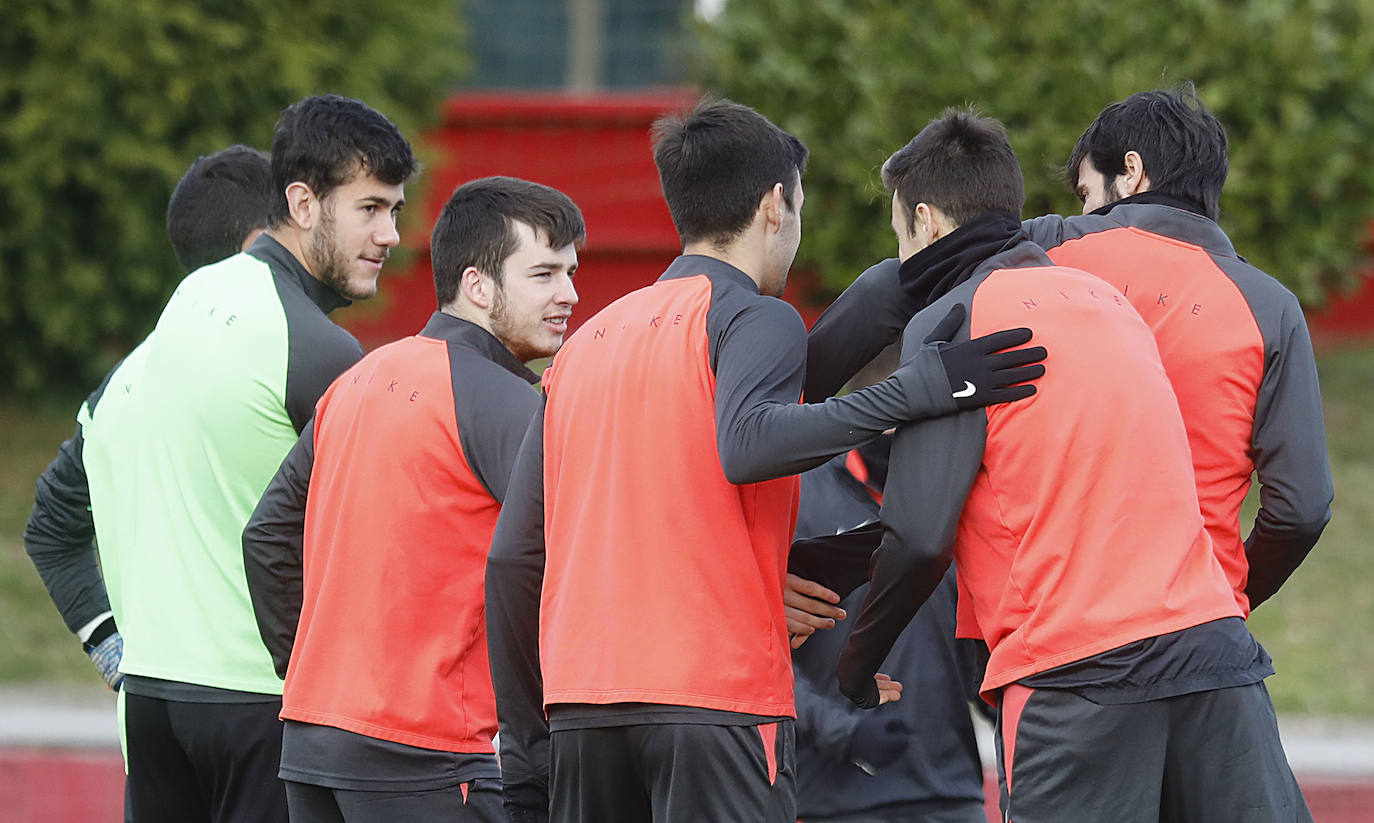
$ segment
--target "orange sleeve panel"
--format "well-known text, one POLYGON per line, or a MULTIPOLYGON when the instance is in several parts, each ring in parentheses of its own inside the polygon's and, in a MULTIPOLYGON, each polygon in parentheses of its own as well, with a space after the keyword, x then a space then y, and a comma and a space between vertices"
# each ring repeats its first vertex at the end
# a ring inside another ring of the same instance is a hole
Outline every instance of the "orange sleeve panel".
POLYGON ((1250 453, 1257 398, 1264 371, 1264 340, 1245 296, 1202 247, 1135 227, 1119 227, 1074 238, 1046 252, 1056 263, 1089 271, 1113 285, 1128 298, 1154 334, 1161 358, 1176 395, 1187 432, 1201 510, 1216 554, 1246 615, 1250 606, 1245 595, 1248 568, 1239 522, 1241 505, 1248 491, 1254 466, 1250 453))
POLYGON ((546 704, 641 702, 689 706, 772 716, 793 716, 790 658, 780 598, 797 497, 796 477, 737 486, 726 481, 717 450, 714 405, 715 378, 708 357, 707 317, 712 301, 712 281, 705 275, 663 280, 624 297, 585 323, 564 347, 545 376, 547 396, 544 430, 546 564, 540 611, 540 649, 546 704))
POLYGON ((486 554, 500 508, 469 467, 460 444, 446 343, 414 336, 378 349, 341 377, 321 400, 315 423, 315 463, 306 512, 304 562, 304 602, 285 687, 282 717, 424 748, 487 754, 497 725, 486 644, 482 586, 486 554))
POLYGON ((1178 408, 1149 330, 1121 294, 1093 276, 1072 269, 1042 267, 994 271, 977 289, 971 304, 970 336, 976 337, 1004 328, 1027 325, 1050 354, 1036 395, 1030 400, 988 408, 986 450, 957 531, 955 558, 967 607, 992 652, 984 692, 1033 674, 1138 640, 1239 613, 1226 580, 1215 558, 1197 506, 1187 441, 1178 408))

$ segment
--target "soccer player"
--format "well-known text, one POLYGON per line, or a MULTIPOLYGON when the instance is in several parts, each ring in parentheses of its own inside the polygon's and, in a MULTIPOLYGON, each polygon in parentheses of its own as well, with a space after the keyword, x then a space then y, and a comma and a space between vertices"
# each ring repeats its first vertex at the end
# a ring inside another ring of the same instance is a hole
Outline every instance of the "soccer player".
POLYGON ((1088 273, 1054 265, 1021 229, 1022 183, 1019 167, 999 123, 951 109, 884 163, 904 281, 916 287, 926 305, 904 332, 903 359, 919 354, 922 340, 949 339, 949 307, 964 305, 971 333, 1016 321, 1029 323, 1052 354, 1040 392, 1029 401, 902 426, 896 434, 882 509, 885 535, 873 561, 872 585, 836 670, 841 690, 860 706, 875 707, 882 699, 868 681, 911 616, 935 589, 953 557, 958 566, 960 634, 985 640, 991 652, 981 693, 999 704, 1004 816, 1022 823, 1065 820, 1223 820, 1241 813, 1254 820, 1311 820, 1283 754, 1263 677, 1273 673, 1268 656, 1249 633, 1198 510, 1186 432, 1150 330, 1120 292, 1088 273))
MULTIPOLYGON (((37 481, 35 503, 24 532, 25 547, 68 629, 77 636, 102 678, 115 691, 123 680, 118 668, 123 647, 97 561, 94 528, 82 455, 84 440, 80 425, 71 438, 61 444, 58 454, 37 481)), ((268 206, 272 196, 270 159, 264 152, 237 144, 216 153, 199 157, 180 179, 170 198, 166 218, 168 232, 176 257, 188 272, 243 251, 266 229, 268 206)))
POLYGON ((285 109, 274 132, 271 160, 273 187, 266 232, 245 252, 193 272, 175 290, 154 329, 89 400, 81 415, 84 462, 101 561, 115 619, 124 640, 125 727, 132 811, 138 821, 285 820, 286 804, 279 768, 281 686, 254 622, 242 565, 241 532, 263 489, 313 413, 314 403, 333 378, 363 356, 358 342, 326 317, 331 309, 374 294, 379 270, 398 239, 395 222, 403 201, 404 182, 418 169, 410 146, 385 117, 358 101, 332 95, 306 99, 285 109))
POLYGON ((1216 221, 1228 164, 1225 129, 1190 88, 1141 92, 1106 107, 1077 141, 1065 170, 1083 205, 1083 217, 1046 216, 1026 222, 1027 232, 1055 262, 1088 270, 1112 284, 1128 298, 1153 331, 1188 431, 1200 505, 1216 552, 1245 614, 1274 594, 1303 561, 1329 520, 1333 489, 1327 454, 1318 378, 1304 316, 1292 292, 1239 256, 1216 221), (1260 507, 1248 536, 1243 541, 1239 514, 1254 475, 1260 483, 1260 507))
POLYGON ((282 771, 293 823, 333 821, 504 821, 498 770, 491 742, 498 728, 487 653, 483 595, 485 559, 517 450, 539 403, 536 376, 523 362, 557 352, 577 297, 572 280, 585 227, 579 209, 562 192, 523 180, 492 176, 459 186, 441 212, 430 240, 438 308, 420 333, 378 349, 341 376, 321 398, 315 415, 273 479, 243 533, 245 569, 261 634, 284 681, 282 771))
MULTIPOLYGON (((822 405, 799 405, 805 364, 805 329, 794 309, 779 299, 801 234, 805 146, 750 108, 721 99, 660 120, 655 127, 655 161, 684 252, 654 284, 625 296, 586 322, 567 342, 543 378, 547 401, 526 435, 493 541, 487 572, 488 632, 500 721, 503 777, 508 811, 515 820, 795 820, 792 682, 781 591, 796 507, 796 474, 860 443, 899 422, 957 410, 953 391, 968 379, 1008 386, 974 402, 1014 399, 1033 392, 1021 383, 1041 367, 993 368, 981 345, 924 348, 888 381, 822 405)), ((898 698, 900 686, 879 675, 873 685, 883 701, 898 698)))

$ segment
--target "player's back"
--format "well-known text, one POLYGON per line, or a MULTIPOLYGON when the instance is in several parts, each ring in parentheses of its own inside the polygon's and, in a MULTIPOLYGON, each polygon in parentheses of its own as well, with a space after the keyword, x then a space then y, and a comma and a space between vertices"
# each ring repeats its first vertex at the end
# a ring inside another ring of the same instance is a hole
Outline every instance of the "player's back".
MULTIPOLYGON (((987 409, 983 459, 959 522, 955 558, 960 573, 960 634, 984 638, 993 650, 984 691, 1137 640, 1237 613, 1198 512, 1186 437, 1175 400, 1149 330, 1123 296, 1101 280, 1075 269, 1024 264, 978 275, 921 314, 907 330, 907 350, 924 338, 921 326, 944 314, 946 301, 964 301, 970 308, 970 336, 1019 325, 1029 326, 1050 355, 1034 398, 987 409)), ((898 438, 893 459, 913 447, 898 438)))
POLYGON ((548 396, 544 425, 547 567, 540 615, 546 703, 642 702, 672 704, 776 716, 792 714, 790 671, 781 606, 781 581, 795 513, 796 479, 790 478, 737 486, 726 481, 717 448, 711 332, 760 297, 740 272, 711 261, 708 273, 673 276, 623 297, 587 321, 565 344, 544 378, 548 396))
MULTIPOLYGON (((380 347, 338 378, 320 400, 314 424, 314 460, 305 519, 304 599, 285 689, 283 717, 417 746, 454 751, 489 751, 496 724, 486 646, 482 587, 486 553, 501 506, 474 473, 464 453, 455 412, 455 390, 501 396, 491 383, 504 377, 532 395, 527 383, 486 360, 485 384, 454 386, 448 341, 417 335, 380 347), (359 656, 388 662, 359 672, 351 661, 359 656)), ((503 413, 522 414, 528 410, 508 408, 503 413)))
POLYGON ((252 692, 277 693, 281 687, 255 628, 244 579, 240 534, 259 496, 297 435, 284 407, 287 364, 285 316, 268 265, 244 253, 189 274, 169 300, 154 331, 116 373, 87 427, 85 456, 102 559, 125 646, 122 670, 130 674, 252 692))
POLYGON ((1303 316, 1294 296, 1283 286, 1236 255, 1228 239, 1212 221, 1179 209, 1156 205, 1122 205, 1105 216, 1056 218, 1064 239, 1046 252, 1057 263, 1084 269, 1109 282, 1128 298, 1154 334, 1164 367, 1175 391, 1189 438, 1200 505, 1216 553, 1244 611, 1250 606, 1244 593, 1248 569, 1239 520, 1241 506, 1251 485, 1257 409, 1268 356, 1290 345, 1286 340, 1303 316))

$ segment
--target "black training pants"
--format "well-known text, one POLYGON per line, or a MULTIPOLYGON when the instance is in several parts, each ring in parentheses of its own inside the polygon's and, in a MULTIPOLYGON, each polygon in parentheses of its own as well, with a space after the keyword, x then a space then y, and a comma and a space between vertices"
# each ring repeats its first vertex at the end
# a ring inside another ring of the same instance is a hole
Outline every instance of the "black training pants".
POLYGON ((1013 823, 1110 820, 1116 823, 1309 823, 1313 821, 1284 754, 1272 705, 1262 682, 1244 686, 1206 691, 1140 703, 1101 706, 1063 689, 1031 689, 1015 684, 1004 689, 998 733, 1003 813, 1013 823))
POLYGON ((391 823, 398 820, 407 823, 504 823, 505 817, 499 779, 478 779, 458 786, 427 790, 397 791, 380 791, 337 789, 292 781, 285 782, 292 823, 391 823))
POLYGON ((724 726, 689 724, 650 724, 562 731, 552 733, 551 823, 579 823, 585 821, 613 821, 623 823, 796 823, 794 721, 787 720, 755 726, 724 726))
POLYGON ((278 717, 281 701, 246 703, 210 703, 171 701, 132 694, 125 694, 125 722, 129 776, 126 796, 135 821, 146 823, 288 823, 285 787, 277 775, 280 765, 282 724, 278 717))

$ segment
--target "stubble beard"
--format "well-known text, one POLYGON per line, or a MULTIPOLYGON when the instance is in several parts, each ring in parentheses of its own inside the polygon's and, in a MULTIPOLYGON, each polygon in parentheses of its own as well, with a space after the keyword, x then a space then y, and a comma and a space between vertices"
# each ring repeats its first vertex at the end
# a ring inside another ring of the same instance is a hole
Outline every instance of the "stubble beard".
POLYGON ((528 362, 537 358, 551 356, 556 351, 549 351, 532 340, 530 335, 522 335, 515 321, 510 317, 509 306, 503 287, 499 285, 495 292, 490 318, 492 334, 521 362, 528 362))
POLYGON ((350 300, 366 299, 371 293, 357 294, 349 283, 348 272, 349 261, 344 253, 338 248, 336 226, 332 208, 325 208, 322 213, 320 224, 312 236, 304 251, 308 267, 316 278, 350 300))

